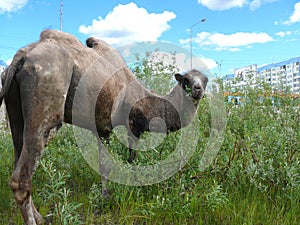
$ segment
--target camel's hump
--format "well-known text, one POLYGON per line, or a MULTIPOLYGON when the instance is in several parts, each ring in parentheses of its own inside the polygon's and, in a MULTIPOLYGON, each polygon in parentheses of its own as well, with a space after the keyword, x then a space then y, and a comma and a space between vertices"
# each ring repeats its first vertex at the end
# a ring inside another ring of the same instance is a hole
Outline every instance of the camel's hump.
POLYGON ((44 41, 50 39, 57 40, 55 41, 61 42, 67 44, 75 44, 82 45, 82 44, 76 37, 72 35, 61 31, 55 30, 44 30, 40 35, 40 41, 44 41))

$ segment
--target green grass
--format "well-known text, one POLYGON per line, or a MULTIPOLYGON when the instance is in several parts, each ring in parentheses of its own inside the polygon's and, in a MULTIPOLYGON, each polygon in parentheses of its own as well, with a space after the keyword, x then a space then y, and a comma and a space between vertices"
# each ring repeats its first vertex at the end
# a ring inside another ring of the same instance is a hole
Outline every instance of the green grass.
MULTIPOLYGON (((45 151, 42 161, 34 176, 33 183, 33 198, 37 207, 44 216, 48 215, 52 224, 122 224, 126 225, 155 224, 193 224, 258 224, 298 224, 300 220, 300 125, 299 114, 292 99, 283 97, 279 107, 280 113, 275 111, 271 101, 265 101, 263 106, 256 102, 257 93, 250 93, 248 101, 244 106, 236 107, 228 103, 227 108, 228 115, 224 141, 220 150, 213 163, 204 171, 199 171, 199 161, 209 137, 210 127, 210 113, 207 106, 207 99, 201 104, 199 116, 201 123, 198 146, 193 156, 181 171, 177 172, 174 176, 158 184, 140 187, 134 187, 113 183, 108 184, 111 195, 109 200, 103 199, 101 195, 101 178, 95 171, 91 169, 82 157, 73 134, 71 126, 65 125, 51 142, 45 151)), ((23 224, 21 216, 9 188, 8 183, 13 167, 13 150, 11 136, 8 130, 2 129, 0 141, 0 224, 23 224)), ((172 133, 164 142, 153 151, 139 154, 135 164, 142 164, 153 163, 166 157, 173 151, 176 145, 177 135, 172 133)), ((117 157, 125 161, 127 156, 126 148, 118 142, 116 138, 112 137, 111 153, 117 157)))

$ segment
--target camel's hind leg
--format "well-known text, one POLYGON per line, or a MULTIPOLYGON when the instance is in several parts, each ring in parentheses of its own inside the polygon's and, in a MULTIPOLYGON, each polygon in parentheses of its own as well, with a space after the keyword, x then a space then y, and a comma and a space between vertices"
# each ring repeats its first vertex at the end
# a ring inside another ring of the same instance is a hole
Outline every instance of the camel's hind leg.
POLYGON ((10 182, 10 186, 14 194, 17 203, 21 210, 22 215, 27 225, 28 224, 40 224, 44 221, 35 208, 33 204, 31 195, 32 187, 32 177, 35 170, 37 166, 38 162, 41 157, 43 148, 44 148, 45 144, 44 140, 42 140, 40 131, 46 130, 41 127, 37 128, 24 128, 24 142, 21 154, 17 164, 16 168, 13 173, 10 182))
MULTIPOLYGON (((9 118, 10 126, 12 134, 13 141, 14 147, 14 168, 16 169, 18 161, 20 157, 23 145, 23 137, 24 123, 22 111, 22 107, 20 95, 20 91, 17 84, 15 80, 13 80, 11 86, 11 87, 6 97, 6 106, 9 118)), ((35 208, 32 201, 31 200, 32 210, 33 214, 36 222, 41 224, 43 222, 43 218, 42 217, 35 208)))
POLYGON ((32 187, 32 178, 35 170, 42 155, 42 152, 49 139, 50 130, 56 130, 56 128, 60 126, 63 120, 63 117, 65 98, 68 86, 63 88, 61 85, 53 85, 53 88, 37 87, 29 88, 26 86, 25 88, 21 87, 22 110, 24 121, 23 138, 22 149, 14 171, 10 181, 10 185, 17 203, 21 210, 21 212, 26 224, 34 225, 43 223, 43 219, 34 206, 31 195, 32 187), (32 92, 36 95, 33 97, 32 92))
MULTIPOLYGON (((11 188, 14 193, 15 198, 20 208, 25 221, 28 224, 40 224, 43 222, 42 218, 35 208, 32 201, 31 197, 32 183, 32 178, 33 174, 42 155, 42 151, 47 143, 49 135, 51 129, 55 129, 63 121, 59 118, 64 114, 56 112, 51 115, 45 115, 45 111, 35 110, 35 112, 45 116, 45 118, 41 118, 41 120, 35 120, 35 118, 25 121, 29 123, 25 125, 24 132, 23 145, 20 157, 17 163, 16 168, 13 173, 10 183, 11 188)), ((33 109, 37 109, 34 106, 33 109)))

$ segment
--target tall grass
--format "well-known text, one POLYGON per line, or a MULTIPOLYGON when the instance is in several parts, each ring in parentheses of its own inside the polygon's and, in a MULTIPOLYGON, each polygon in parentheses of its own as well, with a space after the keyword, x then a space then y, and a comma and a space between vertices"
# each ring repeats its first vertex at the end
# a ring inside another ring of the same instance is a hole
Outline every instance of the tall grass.
MULTIPOLYGON (((246 103, 240 107, 227 102, 227 125, 223 144, 214 161, 204 172, 199 169, 199 162, 209 137, 211 120, 208 104, 209 98, 204 98, 200 106, 198 115, 201 126, 199 133, 199 143, 193 156, 185 166, 172 177, 158 184, 140 187, 127 186, 115 183, 108 184, 111 195, 107 201, 101 197, 101 177, 89 167, 81 155, 70 126, 66 125, 60 130, 45 151, 42 161, 35 174, 33 181, 33 198, 39 210, 51 224, 181 224, 281 224, 298 224, 300 220, 300 124, 299 108, 294 100, 288 96, 282 96, 277 107, 272 102, 273 98, 267 88, 260 91, 249 89, 246 94, 246 103), (265 96, 263 102, 257 101, 261 95, 265 96)), ((2 128, 0 142, 0 199, 0 224, 22 224, 22 220, 8 185, 8 181, 13 167, 13 150, 11 136, 8 130, 2 128)), ((144 164, 157 161, 167 156, 173 151, 176 144, 177 137, 175 133, 168 136, 161 145, 153 151, 139 153, 135 164, 144 164)), ((113 136, 111 140, 111 153, 125 161, 128 153, 126 147, 118 142, 117 138, 113 136)))

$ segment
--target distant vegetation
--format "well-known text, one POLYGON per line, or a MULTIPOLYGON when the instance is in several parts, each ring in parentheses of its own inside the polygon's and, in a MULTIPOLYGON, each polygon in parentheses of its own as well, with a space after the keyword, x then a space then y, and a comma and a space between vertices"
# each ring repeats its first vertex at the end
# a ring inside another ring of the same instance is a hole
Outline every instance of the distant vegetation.
MULTIPOLYGON (((223 144, 214 161, 205 171, 199 171, 199 162, 208 140, 210 132, 210 114, 208 105, 209 97, 204 98, 201 103, 198 116, 201 123, 198 146, 193 156, 181 171, 171 178, 155 185, 140 187, 126 186, 114 183, 109 183, 111 198, 107 201, 101 197, 101 180, 99 175, 89 167, 82 157, 73 134, 71 126, 66 125, 61 129, 45 151, 43 158, 35 174, 33 195, 36 205, 41 213, 53 224, 113 224, 181 224, 193 225, 198 224, 279 224, 298 224, 300 219, 300 113, 294 100, 287 95, 280 98, 280 105, 274 106, 270 90, 267 86, 259 91, 249 88, 245 93, 246 104, 239 106, 226 101, 227 113, 227 125, 223 144), (264 96, 264 102, 257 102, 260 95, 264 96)), ((3 128, 0 133, 0 224, 23 224, 20 213, 16 205, 8 185, 9 179, 13 169, 13 149, 11 137, 9 130, 3 128)), ((135 164, 150 164, 167 156, 176 148, 177 133, 168 136, 154 151, 140 152, 135 164)), ((153 64, 144 61, 133 68, 140 80, 150 80, 148 71, 153 70, 153 64)), ((125 162, 128 154, 127 149, 119 143, 116 137, 112 137, 111 153, 125 162)), ((154 89, 159 85, 156 81, 152 80, 146 84, 154 89)), ((166 82, 158 82, 165 86, 166 82)), ((173 67, 168 70, 174 72, 173 67)), ((163 70, 164 66, 157 71, 163 70)))

